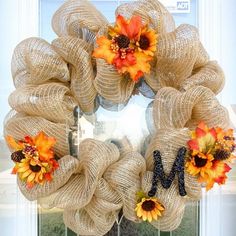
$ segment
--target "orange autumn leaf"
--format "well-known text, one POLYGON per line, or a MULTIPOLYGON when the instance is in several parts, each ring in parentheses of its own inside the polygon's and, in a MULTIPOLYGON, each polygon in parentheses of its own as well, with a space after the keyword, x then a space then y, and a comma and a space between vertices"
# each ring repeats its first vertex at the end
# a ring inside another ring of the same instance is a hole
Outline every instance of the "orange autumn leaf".
POLYGON ((127 72, 129 73, 131 78, 136 82, 138 81, 141 76, 145 73, 149 73, 150 71, 151 66, 150 66, 149 62, 152 58, 150 56, 144 55, 140 52, 135 52, 136 63, 135 65, 125 66, 120 69, 119 72, 123 73, 127 72), (143 69, 140 69, 141 68, 143 69))

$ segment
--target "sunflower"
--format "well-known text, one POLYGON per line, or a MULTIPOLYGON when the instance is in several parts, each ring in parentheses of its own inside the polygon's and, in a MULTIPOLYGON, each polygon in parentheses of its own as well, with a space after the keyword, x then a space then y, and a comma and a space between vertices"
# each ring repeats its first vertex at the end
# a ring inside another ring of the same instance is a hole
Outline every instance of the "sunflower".
POLYGON ((156 50, 157 38, 155 31, 148 29, 147 25, 143 24, 140 16, 132 16, 132 19, 127 20, 122 16, 118 14, 114 27, 110 27, 108 33, 108 37, 102 36, 96 39, 98 47, 94 50, 93 55, 96 58, 101 58, 105 60, 108 64, 112 64, 117 69, 119 73, 126 74, 128 73, 131 79, 136 82, 146 73, 150 73, 150 65, 149 63, 152 59, 156 50))
POLYGON ((45 182, 46 178, 44 178, 46 173, 48 172, 51 167, 50 168, 49 163, 44 163, 29 157, 25 157, 19 164, 18 162, 14 170, 19 174, 19 178, 23 181, 26 181, 27 185, 29 188, 33 187, 34 183, 42 184, 45 182))
POLYGON ((147 198, 143 197, 141 201, 142 202, 137 203, 135 210, 137 212, 137 216, 143 220, 144 221, 148 220, 150 223, 152 220, 156 220, 159 219, 157 218, 162 216, 162 213, 165 209, 163 205, 159 202, 157 198, 153 197, 151 198, 147 198))
POLYGON ((212 162, 214 159, 214 158, 211 153, 206 155, 202 153, 198 153, 197 155, 191 157, 189 161, 187 161, 186 166, 187 170, 190 174, 194 176, 199 175, 202 177, 204 177, 207 175, 208 171, 212 166, 212 162))
POLYGON ((12 137, 8 136, 6 139, 8 143, 15 151, 11 156, 12 160, 15 162, 15 166, 12 171, 13 174, 18 174, 20 179, 23 181, 26 181, 27 185, 29 188, 33 187, 35 183, 42 184, 46 181, 52 181, 52 174, 54 170, 58 168, 58 164, 54 157, 53 147, 56 141, 55 138, 49 137, 43 132, 39 132, 35 137, 26 136, 24 140, 19 141, 15 141, 12 137))
POLYGON ((156 51, 157 47, 157 35, 154 30, 147 30, 145 26, 145 29, 143 29, 138 41, 137 42, 138 50, 149 56, 154 56, 154 52, 156 51))

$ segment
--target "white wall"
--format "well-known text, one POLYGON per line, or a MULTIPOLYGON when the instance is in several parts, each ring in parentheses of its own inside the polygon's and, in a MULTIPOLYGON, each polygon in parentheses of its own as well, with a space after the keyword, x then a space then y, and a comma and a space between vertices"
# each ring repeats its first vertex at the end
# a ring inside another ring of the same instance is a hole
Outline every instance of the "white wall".
POLYGON ((18 2, 14 0, 7 0, 9 1, 0 0, 0 58, 0 137, 1 139, 3 125, 2 123, 5 116, 6 112, 10 109, 7 102, 6 102, 9 94, 13 89, 13 84, 11 78, 11 68, 10 70, 11 56, 14 48, 18 41, 18 2))
POLYGON ((10 109, 8 102, 8 97, 10 93, 14 90, 11 74, 11 59, 14 49, 19 42, 25 38, 38 35, 38 14, 36 14, 38 7, 38 0, 0 0, 0 139, 2 138, 3 130, 3 121, 5 116, 10 109))
POLYGON ((221 28, 222 35, 221 33, 222 47, 222 56, 221 58, 222 66, 225 72, 226 78, 226 83, 222 98, 225 105, 226 104, 236 104, 236 29, 235 25, 236 21, 236 1, 234 0, 222 0, 221 7, 221 25, 218 26, 221 28))
POLYGON ((26 201, 24 197, 20 194, 16 184, 16 175, 11 175, 11 171, 9 168, 13 166, 13 164, 10 159, 10 154, 6 147, 5 143, 3 143, 3 121, 5 116, 10 109, 7 102, 9 94, 14 90, 14 88, 11 76, 11 59, 13 51, 16 45, 23 39, 30 36, 36 36, 38 33, 38 25, 37 12, 37 0, 0 0, 0 236, 35 236, 37 231, 37 218, 35 214, 37 213, 35 208, 36 204, 26 201))

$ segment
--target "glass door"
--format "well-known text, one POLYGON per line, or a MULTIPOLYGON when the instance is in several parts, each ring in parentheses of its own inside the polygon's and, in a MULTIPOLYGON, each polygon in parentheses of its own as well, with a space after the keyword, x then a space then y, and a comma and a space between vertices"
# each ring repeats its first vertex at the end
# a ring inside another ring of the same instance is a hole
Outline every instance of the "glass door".
MULTIPOLYGON (((133 223, 123 218, 120 225, 120 235, 125 236, 153 236, 157 235, 162 236, 199 236, 199 203, 192 203, 187 206, 184 217, 180 226, 178 229, 172 232, 161 232, 152 227, 151 225, 146 223, 138 224, 133 223)), ((74 236, 75 234, 70 230, 66 228, 63 222, 62 212, 58 209, 46 210, 39 208, 38 221, 39 236, 74 236)), ((193 25, 198 26, 197 11, 197 0, 190 1, 168 1, 170 2, 167 6, 173 14, 177 26, 183 23, 187 23, 193 25)), ((57 37, 56 36, 51 28, 51 20, 53 14, 64 1, 60 0, 40 0, 40 36, 50 42, 57 37)), ((120 0, 114 1, 94 0, 93 3, 107 18, 110 22, 114 22, 114 14, 115 10, 118 5, 127 1, 120 0)), ((115 224, 112 229, 106 236, 114 236, 118 235, 117 224, 115 224)), ((163 3, 169 2, 163 0, 163 3)))

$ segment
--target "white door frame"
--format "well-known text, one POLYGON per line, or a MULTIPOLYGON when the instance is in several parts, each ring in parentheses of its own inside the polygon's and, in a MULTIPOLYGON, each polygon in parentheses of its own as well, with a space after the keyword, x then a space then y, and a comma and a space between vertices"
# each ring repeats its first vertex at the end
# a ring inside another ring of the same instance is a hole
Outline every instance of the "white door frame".
MULTIPOLYGON (((17 186, 16 219, 16 236, 38 236, 38 229, 37 206, 37 201, 32 202, 28 201, 21 193, 17 186)), ((13 0, 9 0, 15 2, 15 4, 18 4, 18 26, 16 26, 18 29, 18 40, 19 42, 26 38, 31 37, 35 37, 39 36, 39 0, 19 0, 17 1, 13 0)))
MULTIPOLYGON (((222 0, 198 0, 198 24, 200 36, 201 40, 203 44, 210 56, 211 60, 217 60, 221 65, 222 59, 222 40, 221 33, 222 11, 221 13, 222 5, 222 0)), ((222 194, 223 188, 215 185, 213 189, 208 192, 203 189, 203 195, 202 199, 200 203, 200 236, 210 236, 208 235, 220 236, 224 235, 222 231, 221 216, 222 218, 222 194)), ((221 96, 219 94, 218 99, 221 100, 221 96)), ((227 184, 231 184, 229 181, 227 184)))

